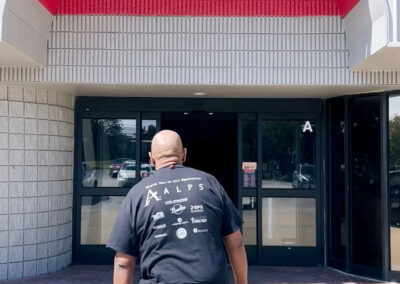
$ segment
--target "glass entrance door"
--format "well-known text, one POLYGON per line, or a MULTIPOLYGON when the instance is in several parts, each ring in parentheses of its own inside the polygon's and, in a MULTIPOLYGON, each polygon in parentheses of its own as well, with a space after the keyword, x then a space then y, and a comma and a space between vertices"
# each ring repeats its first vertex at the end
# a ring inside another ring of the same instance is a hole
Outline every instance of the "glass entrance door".
POLYGON ((104 248, 108 239, 120 206, 125 196, 133 185, 154 172, 154 168, 149 162, 148 154, 152 138, 159 128, 159 120, 157 114, 123 113, 104 114, 100 113, 84 113, 78 121, 78 141, 79 145, 77 157, 78 161, 76 187, 75 203, 77 207, 75 222, 75 243, 76 247, 74 257, 77 263, 111 263, 114 255, 114 251, 104 248))
POLYGON ((320 222, 320 173, 319 122, 318 117, 307 116, 277 117, 264 114, 242 116, 239 124, 242 146, 241 167, 242 171, 240 185, 241 204, 244 221, 243 233, 250 262, 266 265, 317 265, 321 263, 320 222))

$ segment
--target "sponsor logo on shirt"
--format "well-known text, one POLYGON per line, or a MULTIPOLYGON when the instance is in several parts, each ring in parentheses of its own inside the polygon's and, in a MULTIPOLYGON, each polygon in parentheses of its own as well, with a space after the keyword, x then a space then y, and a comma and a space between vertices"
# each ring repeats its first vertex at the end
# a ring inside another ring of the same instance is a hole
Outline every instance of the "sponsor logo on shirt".
POLYGON ((161 219, 163 219, 165 216, 163 211, 158 211, 160 212, 157 212, 151 216, 154 221, 161 219))
POLYGON ((161 234, 159 234, 154 236, 155 239, 165 237, 168 235, 165 233, 161 234))
POLYGON ((204 211, 203 205, 191 205, 190 208, 191 213, 203 213, 204 211))
POLYGON ((182 214, 182 213, 186 208, 187 207, 180 204, 176 204, 171 208, 170 209, 170 210, 172 214, 176 214, 177 215, 182 214))
POLYGON ((185 228, 179 228, 176 232, 176 237, 177 235, 178 239, 185 239, 187 235, 187 232, 185 228))
POLYGON ((183 219, 179 217, 178 219, 177 217, 177 222, 173 223, 172 226, 175 226, 188 224, 188 221, 183 221, 183 219))
POLYGON ((166 224, 160 224, 162 225, 157 225, 153 226, 154 231, 155 230, 164 229, 166 228, 166 224))
POLYGON ((207 217, 203 216, 199 217, 192 217, 191 220, 192 224, 206 223, 207 221, 207 217))
POLYGON ((208 232, 208 229, 205 229, 193 228, 193 233, 203 233, 208 232))
POLYGON ((188 200, 188 198, 181 198, 183 199, 178 199, 166 201, 165 204, 168 205, 180 203, 187 202, 188 200))

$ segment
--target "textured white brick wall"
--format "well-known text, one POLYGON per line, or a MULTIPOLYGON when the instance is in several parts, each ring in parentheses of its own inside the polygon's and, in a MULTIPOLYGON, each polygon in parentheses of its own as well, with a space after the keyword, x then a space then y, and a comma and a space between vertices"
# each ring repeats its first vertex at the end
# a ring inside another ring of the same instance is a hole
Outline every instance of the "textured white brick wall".
POLYGON ((340 17, 325 16, 317 17, 154 17, 132 16, 54 16, 48 47, 48 62, 46 68, 0 68, 0 81, 79 83, 164 84, 240 85, 400 85, 400 71, 379 72, 350 72, 349 67, 349 55, 343 23, 340 17))
POLYGON ((0 280, 32 276, 55 271, 68 265, 71 261, 72 237, 73 145, 73 97, 36 88, 17 86, 0 85, 0 280))

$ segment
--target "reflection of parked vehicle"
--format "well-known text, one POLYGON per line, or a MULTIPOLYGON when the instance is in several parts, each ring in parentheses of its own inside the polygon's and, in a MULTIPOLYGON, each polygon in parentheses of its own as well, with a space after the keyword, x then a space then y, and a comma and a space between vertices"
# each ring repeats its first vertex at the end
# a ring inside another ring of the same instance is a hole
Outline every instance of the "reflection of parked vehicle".
POLYGON ((400 228, 400 170, 395 170, 397 171, 390 171, 389 174, 389 188, 390 192, 391 208, 391 226, 397 227, 400 228))
MULTIPOLYGON (((120 187, 126 187, 133 186, 134 181, 136 177, 136 161, 132 160, 127 160, 129 161, 124 162, 117 176, 118 176, 118 183, 120 187)), ((140 176, 142 179, 147 177, 154 173, 155 169, 153 165, 147 164, 141 164, 140 176)))
POLYGON ((253 197, 243 197, 242 202, 242 206, 243 210, 254 210, 256 207, 256 199, 253 197))
POLYGON ((149 164, 142 164, 141 167, 141 177, 142 179, 147 177, 154 173, 155 171, 155 167, 153 165, 149 164))
POLYGON ((115 178, 120 170, 124 162, 128 161, 130 159, 126 158, 119 158, 111 161, 109 173, 111 177, 115 178))
POLYGON ((391 202, 391 212, 390 210, 391 218, 391 226, 397 227, 400 228, 400 201, 396 201, 398 202, 391 202))
POLYGON ((136 162, 132 160, 127 160, 129 161, 124 162, 119 171, 117 175, 119 188, 120 187, 126 187, 133 186, 133 183, 136 177, 136 162))
POLYGON ((400 170, 396 170, 398 171, 390 171, 389 174, 389 179, 390 197, 392 199, 400 199, 400 170))
POLYGON ((85 187, 97 187, 97 170, 89 166, 88 163, 83 162, 82 165, 82 186, 85 187))
POLYGON ((315 189, 315 167, 314 165, 306 164, 300 164, 299 167, 299 171, 294 171, 293 175, 293 179, 292 183, 294 188, 309 189, 315 189))

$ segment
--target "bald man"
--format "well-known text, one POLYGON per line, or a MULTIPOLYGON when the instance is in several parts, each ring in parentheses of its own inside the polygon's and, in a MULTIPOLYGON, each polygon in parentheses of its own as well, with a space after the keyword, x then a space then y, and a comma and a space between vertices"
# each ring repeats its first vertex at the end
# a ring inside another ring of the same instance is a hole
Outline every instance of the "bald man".
POLYGON ((247 264, 246 255, 240 230, 242 224, 242 220, 234 206, 222 187, 214 177, 204 172, 186 167, 182 165, 186 158, 186 149, 183 148, 181 139, 177 133, 169 130, 157 132, 152 141, 151 150, 149 154, 152 163, 156 169, 156 173, 135 185, 130 191, 122 204, 107 246, 117 251, 114 263, 114 284, 132 284, 133 272, 136 260, 139 259, 142 278, 140 284, 161 283, 159 284, 176 283, 187 284, 191 283, 218 284, 228 283, 227 270, 227 251, 234 275, 236 284, 247 284, 247 264))

